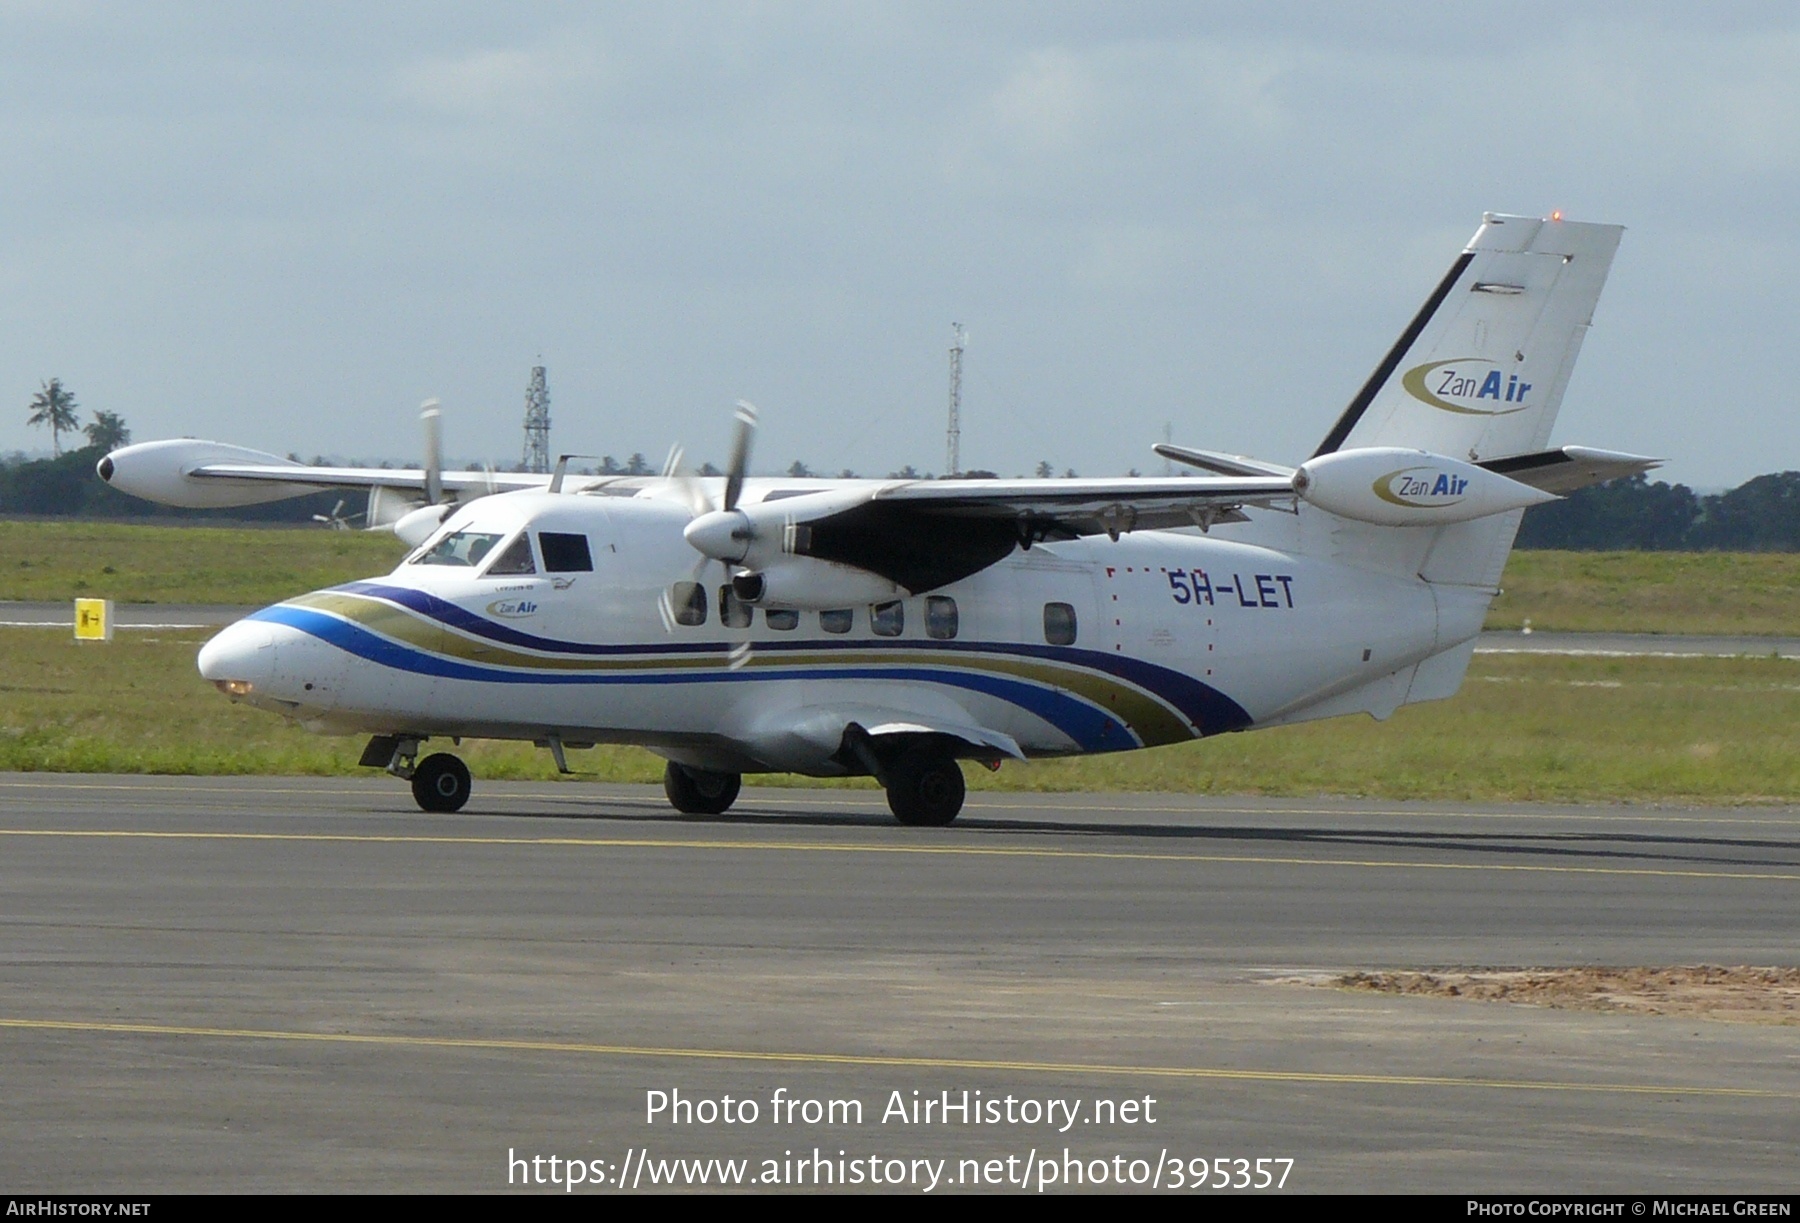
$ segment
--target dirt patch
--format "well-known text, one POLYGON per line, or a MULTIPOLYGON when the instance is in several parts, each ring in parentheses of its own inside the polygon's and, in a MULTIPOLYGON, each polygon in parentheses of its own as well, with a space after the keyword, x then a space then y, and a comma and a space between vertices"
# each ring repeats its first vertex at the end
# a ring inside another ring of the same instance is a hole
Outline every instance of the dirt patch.
POLYGON ((1340 988, 1375 992, 1528 1004, 1555 1008, 1650 1014, 1741 1022, 1800 1024, 1800 968, 1688 966, 1664 968, 1478 969, 1435 972, 1357 972, 1330 978, 1327 983, 1340 988))

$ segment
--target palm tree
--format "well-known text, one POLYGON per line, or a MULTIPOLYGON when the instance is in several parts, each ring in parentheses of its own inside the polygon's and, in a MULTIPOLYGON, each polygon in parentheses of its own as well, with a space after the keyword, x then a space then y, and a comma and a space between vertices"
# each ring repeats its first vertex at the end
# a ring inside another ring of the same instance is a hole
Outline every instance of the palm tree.
POLYGON ((59 378, 53 378, 42 385, 42 390, 34 396, 30 404, 31 414, 28 418, 28 425, 49 425, 53 436, 53 454, 60 456, 60 432, 65 431, 73 432, 78 428, 77 405, 72 393, 63 388, 59 378))
POLYGON ((129 443, 132 435, 121 415, 105 410, 97 410, 91 423, 83 429, 90 446, 105 451, 112 451, 129 443))

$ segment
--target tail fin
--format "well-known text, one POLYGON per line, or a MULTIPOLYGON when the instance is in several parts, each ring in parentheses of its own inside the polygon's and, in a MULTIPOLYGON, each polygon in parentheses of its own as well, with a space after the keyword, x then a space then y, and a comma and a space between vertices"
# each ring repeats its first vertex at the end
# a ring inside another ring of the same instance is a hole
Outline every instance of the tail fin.
POLYGON ((1619 226, 1487 214, 1480 229, 1321 444, 1317 455, 1361 447, 1400 446, 1473 461, 1502 458, 1543 450, 1622 232, 1619 226))
MULTIPOLYGON (((1362 448, 1400 447, 1483 464, 1531 454, 1540 462, 1568 380, 1615 253, 1623 227, 1487 214, 1476 235, 1336 423, 1313 457, 1362 448)), ((1524 511, 1514 510, 1438 527, 1382 527, 1322 514, 1327 549, 1344 560, 1400 575, 1415 575, 1430 585, 1436 605, 1438 652, 1411 666, 1298 713, 1293 721, 1363 710, 1384 718, 1399 705, 1446 698, 1458 691, 1524 511)))

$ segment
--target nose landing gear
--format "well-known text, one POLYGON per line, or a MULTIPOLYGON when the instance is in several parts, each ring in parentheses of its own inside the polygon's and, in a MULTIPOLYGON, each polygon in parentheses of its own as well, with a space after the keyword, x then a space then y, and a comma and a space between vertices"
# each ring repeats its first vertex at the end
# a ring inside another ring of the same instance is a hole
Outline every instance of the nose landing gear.
POLYGON ((364 767, 381 768, 395 776, 410 781, 414 797, 420 808, 432 813, 452 813, 460 810, 470 797, 472 787, 470 771, 458 757, 447 753, 437 753, 418 761, 417 755, 423 736, 396 734, 375 736, 368 743, 358 763, 364 767))
POLYGON ((451 813, 459 810, 467 803, 472 787, 471 775, 465 764, 457 757, 448 753, 436 753, 419 762, 412 773, 411 786, 415 799, 421 809, 435 813, 451 813))

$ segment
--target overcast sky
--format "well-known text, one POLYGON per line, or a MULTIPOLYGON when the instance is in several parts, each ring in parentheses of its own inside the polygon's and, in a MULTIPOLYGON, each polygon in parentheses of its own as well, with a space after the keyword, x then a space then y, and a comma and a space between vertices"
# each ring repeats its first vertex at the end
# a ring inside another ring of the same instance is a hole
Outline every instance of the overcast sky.
POLYGON ((139 440, 188 434, 303 455, 415 458, 419 400, 442 398, 450 455, 517 462, 528 369, 548 365, 555 451, 721 457, 735 398, 763 410, 758 468, 942 469, 950 323, 966 325, 963 465, 1027 474, 1040 458, 1090 475, 1161 469, 1148 446, 1162 439, 1296 462, 1310 451, 1489 209, 1628 225, 1554 439, 1667 456, 1666 477, 1709 489, 1800 464, 1800 420, 1790 375, 1800 280, 1800 6, 1705 4, 852 4, 160 5, 0 0, 0 406, 0 451, 49 448, 24 417, 41 380, 61 376, 84 408, 121 412, 139 440))

